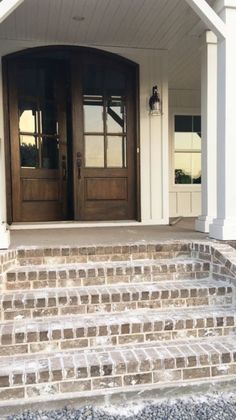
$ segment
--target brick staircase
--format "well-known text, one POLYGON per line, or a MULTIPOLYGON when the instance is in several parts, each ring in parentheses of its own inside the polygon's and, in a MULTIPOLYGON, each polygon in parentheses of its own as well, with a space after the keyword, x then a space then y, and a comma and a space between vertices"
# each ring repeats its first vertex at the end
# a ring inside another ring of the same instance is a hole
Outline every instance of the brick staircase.
POLYGON ((152 387, 178 386, 209 381, 236 380, 236 323, 235 302, 236 251, 228 245, 213 243, 174 242, 159 244, 146 244, 87 247, 41 248, 18 249, 0 253, 1 305, 0 340, 0 405, 83 397, 100 393, 127 392, 152 387))

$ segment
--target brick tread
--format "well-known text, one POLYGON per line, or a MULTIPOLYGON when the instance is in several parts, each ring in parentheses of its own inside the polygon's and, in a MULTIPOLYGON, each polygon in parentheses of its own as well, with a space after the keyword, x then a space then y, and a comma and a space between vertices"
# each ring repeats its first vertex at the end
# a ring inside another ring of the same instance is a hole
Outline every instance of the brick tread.
POLYGON ((90 277, 106 275, 137 274, 148 274, 148 272, 166 272, 166 269, 172 271, 181 270, 184 272, 189 272, 192 270, 209 270, 209 262, 185 257, 186 258, 175 258, 158 260, 152 259, 125 261, 105 261, 69 264, 39 265, 17 266, 7 272, 7 280, 15 280, 18 276, 22 281, 23 277, 30 280, 35 274, 38 279, 45 276, 46 273, 51 276, 51 279, 55 278, 64 278, 65 273, 70 276, 75 277, 84 277, 87 275, 90 277), (60 275, 62 272, 62 277, 60 275))
MULTIPOLYGON (((181 338, 181 334, 189 330, 190 336, 196 337, 231 334, 236 326, 236 312, 231 308, 224 308, 220 307, 211 309, 207 307, 194 312, 190 308, 184 309, 180 308, 174 311, 157 311, 153 310, 145 311, 134 311, 125 313, 115 313, 108 315, 100 314, 85 316, 81 318, 73 316, 67 317, 56 317, 45 320, 23 320, 0 323, 0 335, 1 345, 6 347, 0 351, 0 356, 8 355, 7 349, 9 345, 29 344, 28 352, 35 352, 43 349, 41 347, 34 349, 31 343, 40 342, 58 341, 59 345, 64 342, 69 339, 72 346, 76 343, 75 347, 92 347, 92 344, 101 346, 104 342, 100 337, 117 337, 114 343, 114 345, 129 342, 133 335, 134 341, 142 337, 142 341, 153 341, 158 340, 158 333, 160 340, 181 338), (194 335, 194 331, 198 331, 198 335, 194 335), (91 342, 84 340, 90 338, 91 342)), ((20 353, 22 347, 19 347, 18 352, 20 353)), ((17 353, 17 349, 15 346, 15 352, 17 353)))
MULTIPOLYGON (((35 386, 39 384, 51 383, 51 386, 59 384, 55 392, 66 392, 80 390, 93 390, 97 389, 124 386, 134 386, 139 384, 150 383, 180 382, 202 378, 210 378, 215 379, 220 376, 236 374, 236 337, 217 337, 210 340, 204 339, 197 339, 191 342, 187 340, 178 340, 173 343, 163 342, 132 345, 113 348, 109 347, 93 350, 69 351, 52 355, 47 354, 39 355, 29 355, 0 359, 0 396, 4 389, 13 389, 20 386, 25 387, 27 396, 27 386, 35 386), (88 388, 84 389, 85 383, 88 388)), ((32 392, 32 388, 28 388, 28 390, 32 392)))
MULTIPOLYGON (((0 294, 0 303, 2 308, 2 312, 7 314, 11 311, 32 310, 43 310, 47 308, 57 308, 64 310, 68 307, 77 307, 77 313, 83 313, 103 310, 108 311, 115 310, 119 313, 119 305, 122 304, 121 310, 129 309, 129 305, 136 301, 137 307, 130 307, 130 309, 140 309, 145 306, 145 302, 153 301, 157 305, 152 308, 165 308, 165 306, 176 306, 187 306, 186 300, 188 300, 188 306, 202 305, 203 306, 210 303, 216 305, 220 303, 222 297, 228 297, 231 299, 228 304, 232 304, 232 287, 228 281, 220 281, 209 278, 198 280, 168 281, 156 283, 136 283, 119 285, 64 288, 59 288, 39 290, 32 290, 8 292, 4 292, 0 294), (197 301, 196 299, 202 299, 202 303, 197 301)), ((42 312, 42 316, 47 314, 42 312)), ((29 317, 31 313, 26 313, 29 317)), ((51 312, 51 316, 56 315, 51 312)), ((37 316, 36 312, 33 316, 37 316)))

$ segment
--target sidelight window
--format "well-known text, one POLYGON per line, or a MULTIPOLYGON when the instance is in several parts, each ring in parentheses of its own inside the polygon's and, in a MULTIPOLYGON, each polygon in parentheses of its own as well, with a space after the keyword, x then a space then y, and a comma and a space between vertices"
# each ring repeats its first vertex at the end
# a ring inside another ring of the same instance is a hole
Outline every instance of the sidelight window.
POLYGON ((175 184, 201 184, 201 116, 183 116, 176 115, 175 118, 174 147, 174 164, 175 184))

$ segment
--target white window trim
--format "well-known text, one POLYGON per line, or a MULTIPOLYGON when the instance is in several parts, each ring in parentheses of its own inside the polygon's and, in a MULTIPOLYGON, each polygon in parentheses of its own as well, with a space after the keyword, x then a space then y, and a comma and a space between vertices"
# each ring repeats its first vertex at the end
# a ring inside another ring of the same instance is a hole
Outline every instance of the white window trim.
POLYGON ((175 184, 174 162, 175 152, 174 144, 175 124, 175 115, 192 116, 201 116, 201 110, 198 108, 175 108, 170 110, 169 129, 170 136, 169 147, 169 163, 170 161, 169 170, 169 191, 172 192, 184 191, 197 192, 201 192, 201 184, 175 184))

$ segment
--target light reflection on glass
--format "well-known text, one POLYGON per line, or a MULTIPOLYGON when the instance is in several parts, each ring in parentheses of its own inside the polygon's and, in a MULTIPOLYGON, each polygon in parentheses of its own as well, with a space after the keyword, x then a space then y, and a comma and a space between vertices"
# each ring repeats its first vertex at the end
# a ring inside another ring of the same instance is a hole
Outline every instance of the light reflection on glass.
POLYGON ((19 128, 21 132, 27 132, 32 133, 36 132, 36 121, 35 112, 34 112, 31 110, 24 110, 20 116, 19 121, 19 128))
POLYGON ((123 156, 122 137, 120 136, 111 136, 107 138, 107 167, 123 167, 123 156))
POLYGON ((107 129, 108 133, 121 133, 126 132, 126 112, 124 102, 122 98, 123 97, 113 97, 108 101, 107 110, 107 129))
POLYGON ((20 135, 20 151, 21 167, 29 167, 34 168, 38 167, 39 163, 39 159, 38 142, 36 137, 34 136, 24 135, 20 135))
POLYGON ((88 167, 104 167, 104 137, 102 136, 96 136, 88 135, 90 136, 85 136, 85 166, 88 167))
POLYGON ((103 105, 102 98, 99 98, 91 96, 89 97, 85 97, 84 100, 84 131, 87 132, 101 132, 101 134, 104 130, 103 117, 103 105))

